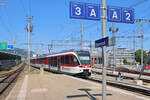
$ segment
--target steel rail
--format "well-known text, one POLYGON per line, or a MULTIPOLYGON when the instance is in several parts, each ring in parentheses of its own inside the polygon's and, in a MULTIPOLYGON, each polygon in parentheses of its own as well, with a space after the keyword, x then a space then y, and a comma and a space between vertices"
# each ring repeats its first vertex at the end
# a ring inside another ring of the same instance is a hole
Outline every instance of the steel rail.
POLYGON ((24 63, 21 67, 19 67, 19 68, 11 72, 0 75, 2 79, 3 78, 0 82, 0 95, 2 95, 3 93, 11 84, 15 80, 16 80, 17 77, 19 76, 19 75, 22 71, 24 69, 25 65, 24 63), (4 76, 2 77, 2 76, 4 76), (4 77, 4 78, 3 77, 4 77))

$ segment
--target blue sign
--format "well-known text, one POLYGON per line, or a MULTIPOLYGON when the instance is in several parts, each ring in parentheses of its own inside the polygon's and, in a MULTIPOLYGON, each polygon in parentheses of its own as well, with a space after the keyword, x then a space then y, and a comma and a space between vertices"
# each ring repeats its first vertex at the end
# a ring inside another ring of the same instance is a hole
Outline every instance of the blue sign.
POLYGON ((110 38, 106 37, 95 41, 95 48, 101 47, 104 46, 109 46, 109 39, 110 38))
POLYGON ((13 49, 13 45, 8 45, 8 49, 13 49))
POLYGON ((113 22, 121 22, 121 18, 122 20, 121 15, 121 8, 119 7, 112 7, 108 6, 107 14, 108 20, 108 21, 113 22))
POLYGON ((134 23, 134 9, 130 8, 122 8, 122 22, 127 23, 134 23))
POLYGON ((70 17, 73 18, 77 18, 81 19, 85 18, 85 3, 75 2, 70 2, 70 17))
POLYGON ((107 15, 108 19, 106 19, 110 22, 116 22, 129 23, 133 24, 134 22, 134 9, 130 8, 115 7, 112 7, 108 6, 107 15))
POLYGON ((96 4, 91 4, 76 2, 70 2, 70 18, 86 19, 93 20, 100 20, 100 5, 96 4))
POLYGON ((100 20, 100 5, 96 4, 86 4, 86 18, 92 20, 100 20))

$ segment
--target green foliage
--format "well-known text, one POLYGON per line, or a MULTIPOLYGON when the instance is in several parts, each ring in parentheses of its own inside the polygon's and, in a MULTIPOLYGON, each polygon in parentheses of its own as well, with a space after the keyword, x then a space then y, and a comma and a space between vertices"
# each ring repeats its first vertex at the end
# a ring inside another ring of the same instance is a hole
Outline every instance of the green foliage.
MULTIPOLYGON (((141 50, 140 49, 136 51, 135 54, 135 59, 137 63, 138 61, 141 65, 141 50)), ((143 64, 145 62, 147 55, 146 51, 143 50, 143 64)))
POLYGON ((124 57, 123 63, 126 64, 127 62, 127 61, 124 57))
POLYGON ((123 63, 126 65, 130 65, 130 63, 126 61, 128 60, 124 58, 123 63))

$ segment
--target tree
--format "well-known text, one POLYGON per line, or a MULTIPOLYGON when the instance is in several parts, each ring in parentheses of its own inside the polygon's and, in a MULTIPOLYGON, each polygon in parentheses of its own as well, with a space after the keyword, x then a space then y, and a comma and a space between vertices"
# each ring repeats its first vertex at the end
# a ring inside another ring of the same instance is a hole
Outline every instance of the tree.
MULTIPOLYGON (((138 61, 141 65, 141 49, 137 50, 136 49, 135 55, 135 59, 137 63, 138 61)), ((145 62, 147 55, 146 51, 143 50, 143 64, 145 62)))
POLYGON ((125 65, 127 62, 127 61, 124 57, 123 62, 125 65))

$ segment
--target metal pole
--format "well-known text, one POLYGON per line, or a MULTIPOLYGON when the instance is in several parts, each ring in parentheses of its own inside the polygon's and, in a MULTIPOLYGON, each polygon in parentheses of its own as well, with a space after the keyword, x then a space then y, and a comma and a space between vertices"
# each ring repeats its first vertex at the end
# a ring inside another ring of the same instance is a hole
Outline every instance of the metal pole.
POLYGON ((14 36, 13 44, 14 48, 14 54, 16 54, 15 44, 16 36, 14 36))
POLYGON ((141 69, 143 66, 143 23, 141 23, 141 69))
MULTIPOLYGON (((113 72, 115 72, 116 64, 115 49, 115 43, 113 46, 113 72)), ((115 24, 113 22, 113 30, 112 30, 114 42, 115 42, 115 31, 116 33, 115 28, 115 24)))
POLYGON ((31 45, 30 41, 31 42, 30 38, 31 32, 30 34, 31 30, 31 16, 28 16, 28 24, 27 28, 28 36, 28 61, 29 71, 30 73, 30 43, 31 45))
POLYGON ((83 24, 81 22, 81 48, 82 50, 83 42, 83 24))
POLYGON ((133 31, 133 46, 134 58, 133 64, 135 65, 135 31, 133 31))
MULTIPOLYGON (((103 63, 102 79, 102 100, 106 100, 106 48, 107 50, 106 46, 103 46, 102 49, 103 63)), ((106 0, 102 0, 102 36, 103 38, 106 37, 106 0)))

